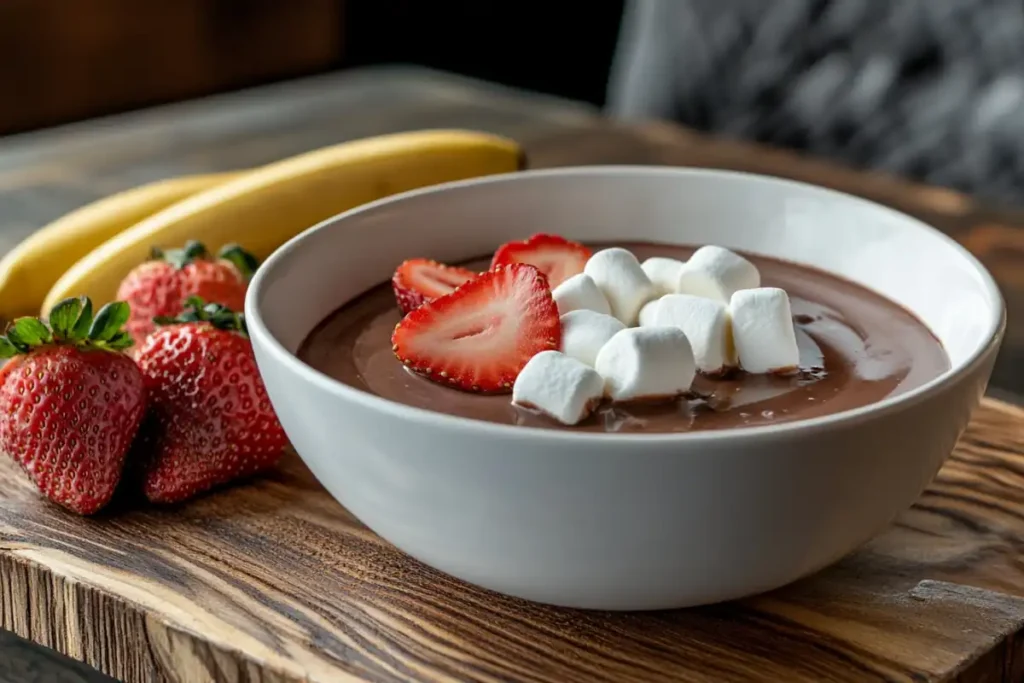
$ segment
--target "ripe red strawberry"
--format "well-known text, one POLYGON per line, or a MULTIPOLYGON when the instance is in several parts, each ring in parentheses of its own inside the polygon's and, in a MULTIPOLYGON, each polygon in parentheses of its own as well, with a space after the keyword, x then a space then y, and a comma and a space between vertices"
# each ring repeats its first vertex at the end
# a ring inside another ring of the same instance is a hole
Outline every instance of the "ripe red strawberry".
POLYGON ((501 265, 508 265, 514 263, 523 263, 535 266, 547 277, 549 286, 553 289, 570 277, 583 272, 584 267, 592 253, 588 248, 581 244, 556 235, 538 233, 523 241, 509 242, 499 247, 492 260, 491 268, 501 265))
POLYGON ((153 259, 133 269, 119 286, 117 298, 130 304, 132 314, 128 324, 128 329, 137 346, 141 346, 147 335, 154 330, 153 317, 175 317, 184 310, 184 301, 191 296, 197 296, 207 301, 219 303, 235 310, 243 310, 248 279, 259 265, 255 258, 236 245, 225 245, 214 260, 203 245, 195 241, 189 241, 184 248, 164 251, 158 248, 153 249, 153 259))
POLYGON ((560 348, 561 330, 558 312, 546 280, 536 268, 522 263, 508 266, 500 266, 460 286, 456 291, 427 303, 407 315, 395 328, 392 338, 394 354, 410 369, 436 382, 472 392, 508 392, 522 368, 538 352, 560 348))
POLYGON ((398 266, 392 278, 392 284, 397 303, 404 314, 414 310, 426 302, 450 293, 463 283, 477 276, 475 272, 462 268, 446 265, 428 259, 418 258, 405 261, 398 266))
POLYGON ((159 328, 149 336, 136 356, 148 392, 150 408, 143 435, 150 448, 147 462, 142 465, 144 494, 151 502, 168 503, 182 501, 214 487, 267 470, 277 462, 287 444, 286 436, 273 410, 257 368, 243 316, 217 304, 206 304, 194 296, 186 304, 186 311, 176 319, 157 319, 159 328))
POLYGON ((122 328, 129 316, 129 306, 121 301, 106 305, 93 317, 91 300, 84 298, 63 300, 51 310, 48 325, 35 318, 19 318, 8 327, 6 337, 0 337, 0 358, 10 358, 0 369, 0 449, 19 463, 41 492, 52 501, 82 515, 94 514, 109 502, 121 477, 126 454, 139 427, 146 406, 142 376, 132 360, 121 351, 131 346, 131 336, 122 328))

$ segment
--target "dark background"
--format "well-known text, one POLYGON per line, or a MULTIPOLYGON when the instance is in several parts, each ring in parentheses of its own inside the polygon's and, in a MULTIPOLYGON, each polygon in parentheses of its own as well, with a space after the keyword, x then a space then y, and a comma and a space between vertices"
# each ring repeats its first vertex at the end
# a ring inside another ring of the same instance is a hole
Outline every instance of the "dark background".
POLYGON ((1024 205, 1024 4, 1019 0, 671 0, 622 1, 492 0, 0 0, 0 136, 97 116, 301 76, 376 64, 418 64, 603 106, 625 5, 636 12, 622 54, 643 66, 630 70, 629 89, 616 91, 605 112, 621 118, 671 120, 703 132, 793 149, 859 169, 883 171, 1003 204, 1024 205))
POLYGON ((304 75, 370 64, 414 63, 601 104, 622 11, 622 0, 572 4, 579 11, 552 11, 551 3, 537 0, 510 2, 447 0, 0 0, 0 135, 304 75))

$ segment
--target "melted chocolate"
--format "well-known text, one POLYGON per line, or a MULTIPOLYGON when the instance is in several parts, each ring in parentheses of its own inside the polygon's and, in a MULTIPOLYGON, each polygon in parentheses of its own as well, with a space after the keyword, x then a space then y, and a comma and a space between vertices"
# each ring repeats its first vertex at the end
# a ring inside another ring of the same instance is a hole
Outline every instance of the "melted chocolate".
MULTIPOLYGON (((408 372, 391 352, 390 335, 400 318, 389 283, 380 285, 338 309, 309 334, 297 355, 310 366, 348 385, 400 403, 440 412, 498 423, 564 429, 618 432, 679 432, 761 425, 805 419, 860 407, 917 388, 948 369, 950 363, 940 343, 922 323, 902 307, 858 285, 818 270, 763 257, 748 256, 760 269, 763 285, 781 287, 789 293, 795 322, 801 335, 801 373, 790 377, 758 376, 741 374, 719 379, 699 377, 692 388, 706 398, 655 405, 602 405, 586 422, 569 427, 526 409, 511 406, 509 395, 479 396, 439 385, 408 372)), ((686 259, 693 249, 640 243, 619 245, 630 249, 641 260, 655 255, 686 259)), ((479 270, 488 267, 486 258, 466 265, 479 270)))

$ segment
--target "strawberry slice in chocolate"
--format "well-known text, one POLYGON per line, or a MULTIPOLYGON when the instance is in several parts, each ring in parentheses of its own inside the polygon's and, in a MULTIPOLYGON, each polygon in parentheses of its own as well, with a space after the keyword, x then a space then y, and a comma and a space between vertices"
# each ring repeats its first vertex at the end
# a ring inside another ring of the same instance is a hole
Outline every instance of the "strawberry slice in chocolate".
POLYGON ((392 336, 393 352, 406 367, 436 382, 467 391, 486 393, 508 393, 520 371, 533 356, 541 351, 558 349, 561 341, 561 330, 558 311, 545 278, 535 267, 523 263, 497 267, 467 282, 451 293, 424 304, 407 315, 396 327, 392 336))

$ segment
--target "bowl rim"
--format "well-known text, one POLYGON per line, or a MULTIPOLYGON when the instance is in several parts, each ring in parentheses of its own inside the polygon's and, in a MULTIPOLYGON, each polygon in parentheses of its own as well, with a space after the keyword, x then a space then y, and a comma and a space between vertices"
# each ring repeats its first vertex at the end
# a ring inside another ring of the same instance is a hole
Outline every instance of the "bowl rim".
POLYGON ((910 408, 936 396, 971 374, 1001 343, 1006 324, 1005 300, 991 273, 972 253, 948 235, 915 217, 872 200, 811 183, 757 173, 709 168, 617 164, 531 169, 443 183, 400 193, 379 199, 332 216, 294 236, 265 259, 250 282, 245 303, 247 327, 254 343, 263 343, 268 358, 304 382, 308 382, 344 400, 358 403, 368 410, 385 414, 398 420, 423 424, 427 427, 477 432, 479 437, 542 438, 593 443, 696 444, 741 439, 762 440, 852 426, 910 408), (442 193, 467 187, 545 177, 623 175, 666 175, 756 179, 780 186, 793 186, 845 201, 867 205, 933 233, 961 255, 976 272, 997 309, 984 335, 985 340, 970 357, 916 388, 861 407, 801 420, 731 429, 663 433, 578 431, 496 423, 433 411, 396 402, 341 382, 308 365, 286 349, 267 327, 260 312, 260 301, 270 273, 305 241, 320 231, 329 229, 354 216, 424 195, 442 193))

